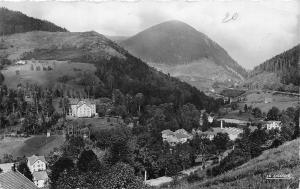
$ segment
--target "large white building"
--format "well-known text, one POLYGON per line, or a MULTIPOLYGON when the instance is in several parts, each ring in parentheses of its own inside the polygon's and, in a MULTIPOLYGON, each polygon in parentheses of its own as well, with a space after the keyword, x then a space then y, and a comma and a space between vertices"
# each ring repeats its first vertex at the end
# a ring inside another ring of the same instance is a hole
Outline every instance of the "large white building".
POLYGON ((70 107, 69 116, 76 117, 92 117, 96 115, 96 104, 88 100, 70 100, 70 107))
POLYGON ((27 165, 29 168, 33 176, 33 181, 36 186, 40 188, 45 187, 47 184, 49 179, 46 171, 46 165, 47 163, 44 156, 40 156, 32 155, 32 156, 27 158, 27 165))

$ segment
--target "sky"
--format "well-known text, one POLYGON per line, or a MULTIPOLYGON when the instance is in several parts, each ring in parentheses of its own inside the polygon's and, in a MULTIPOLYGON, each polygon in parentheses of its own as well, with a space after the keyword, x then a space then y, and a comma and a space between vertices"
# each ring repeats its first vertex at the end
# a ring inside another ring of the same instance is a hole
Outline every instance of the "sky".
POLYGON ((291 48, 299 43, 300 23, 300 4, 298 0, 202 0, 195 1, 193 0, 151 0, 130 0, 126 1, 106 0, 95 2, 90 1, 64 2, 53 1, 27 2, 15 0, 15 2, 0 1, 0 6, 13 10, 20 11, 29 16, 47 20, 67 29, 72 32, 83 32, 92 30, 105 35, 116 36, 131 36, 147 28, 165 21, 172 20, 180 20, 190 25, 199 31, 207 35, 225 49, 233 59, 246 69, 251 69, 266 60, 282 52, 291 48), (224 21, 225 17, 229 18, 224 21))

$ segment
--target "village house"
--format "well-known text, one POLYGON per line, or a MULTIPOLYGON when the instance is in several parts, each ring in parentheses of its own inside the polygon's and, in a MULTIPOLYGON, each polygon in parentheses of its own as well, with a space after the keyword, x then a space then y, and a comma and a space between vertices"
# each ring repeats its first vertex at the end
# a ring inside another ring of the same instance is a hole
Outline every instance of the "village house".
POLYGON ((266 128, 267 130, 276 129, 281 130, 281 125, 282 127, 281 122, 282 121, 267 121, 266 123, 265 121, 264 128, 266 128))
POLYGON ((39 156, 33 155, 27 158, 27 165, 29 168, 29 169, 33 176, 33 181, 36 186, 40 188, 44 187, 47 185, 48 181, 48 176, 46 170, 47 163, 44 156, 39 156))
POLYGON ((96 103, 92 102, 91 100, 85 99, 81 100, 75 99, 70 99, 70 105, 69 116, 76 117, 90 117, 97 116, 96 109, 96 103))
POLYGON ((172 131, 168 129, 169 130, 164 130, 161 132, 162 134, 163 141, 168 143, 172 146, 174 146, 180 143, 182 144, 187 142, 187 141, 192 139, 193 137, 193 136, 183 129, 176 130, 175 132, 172 131))

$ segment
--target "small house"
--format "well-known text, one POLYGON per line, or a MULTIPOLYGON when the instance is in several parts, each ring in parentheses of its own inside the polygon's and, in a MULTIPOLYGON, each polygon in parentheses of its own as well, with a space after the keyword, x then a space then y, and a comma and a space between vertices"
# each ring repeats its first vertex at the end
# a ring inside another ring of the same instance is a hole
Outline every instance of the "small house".
POLYGON ((276 129, 281 130, 281 125, 282 127, 281 122, 282 121, 268 121, 264 124, 264 128, 268 129, 266 130, 276 129))

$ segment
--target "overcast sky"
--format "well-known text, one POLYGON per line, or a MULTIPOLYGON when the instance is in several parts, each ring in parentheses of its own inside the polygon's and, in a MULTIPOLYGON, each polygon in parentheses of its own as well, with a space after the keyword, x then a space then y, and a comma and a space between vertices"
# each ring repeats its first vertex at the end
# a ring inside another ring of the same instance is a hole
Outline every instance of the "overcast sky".
POLYGON ((151 26, 169 20, 180 20, 190 25, 199 31, 204 33, 220 45, 241 65, 247 69, 250 69, 269 58, 290 48, 299 43, 299 13, 300 8, 298 0, 267 0, 261 1, 247 0, 217 1, 219 0, 181 1, 173 1, 169 0, 159 1, 134 1, 126 2, 106 0, 98 3, 90 2, 0 2, 0 6, 6 7, 13 10, 18 10, 30 16, 50 21, 73 32, 78 31, 88 31, 93 30, 105 35, 113 35, 130 36, 151 26), (224 23, 223 20, 226 15, 232 15, 237 13, 236 19, 224 23))

